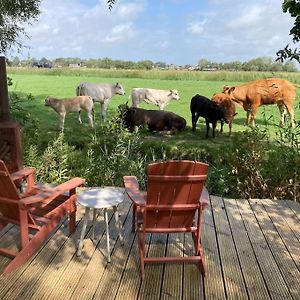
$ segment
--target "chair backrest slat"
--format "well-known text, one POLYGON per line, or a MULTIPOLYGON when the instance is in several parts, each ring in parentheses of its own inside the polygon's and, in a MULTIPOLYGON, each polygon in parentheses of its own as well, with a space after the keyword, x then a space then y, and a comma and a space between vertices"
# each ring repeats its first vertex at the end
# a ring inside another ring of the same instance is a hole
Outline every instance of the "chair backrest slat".
POLYGON ((169 161, 151 164, 148 167, 147 198, 147 205, 154 205, 158 207, 158 210, 151 210, 147 211, 146 222, 146 228, 166 228, 171 227, 180 228, 188 226, 192 226, 197 205, 194 210, 189 209, 184 210, 172 209, 172 205, 189 204, 195 204, 199 203, 200 196, 208 173, 208 165, 200 162, 184 161, 169 161), (160 210, 158 205, 166 206, 170 205, 170 209, 164 209, 160 210))

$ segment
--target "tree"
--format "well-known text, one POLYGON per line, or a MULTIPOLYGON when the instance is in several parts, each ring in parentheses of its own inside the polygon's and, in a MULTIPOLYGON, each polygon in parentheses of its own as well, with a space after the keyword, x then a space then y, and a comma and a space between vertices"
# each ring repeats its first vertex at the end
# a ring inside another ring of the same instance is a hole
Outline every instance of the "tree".
POLYGON ((31 24, 31 20, 36 20, 40 13, 39 7, 40 5, 40 0, 17 0, 13 1, 7 0, 0 0, 0 53, 6 53, 7 50, 13 46, 17 46, 18 50, 22 46, 19 38, 23 35, 27 36, 22 24, 27 23, 31 24))
POLYGON ((107 0, 107 4, 110 10, 111 8, 112 10, 113 5, 115 4, 116 0, 107 0))
MULTIPOLYGON (((284 0, 282 6, 283 12, 286 13, 288 12, 291 16, 291 17, 295 18, 294 24, 290 31, 289 35, 293 36, 292 37, 292 40, 294 44, 298 43, 300 40, 300 4, 299 0, 284 0)), ((276 54, 277 56, 277 60, 283 61, 287 59, 300 61, 300 52, 297 48, 293 49, 288 45, 286 45, 283 49, 279 50, 276 54)))

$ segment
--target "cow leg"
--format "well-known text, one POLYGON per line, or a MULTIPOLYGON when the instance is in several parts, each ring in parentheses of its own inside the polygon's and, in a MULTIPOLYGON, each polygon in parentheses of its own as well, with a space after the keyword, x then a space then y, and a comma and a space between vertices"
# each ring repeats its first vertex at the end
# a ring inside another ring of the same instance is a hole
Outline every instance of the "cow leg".
POLYGON ((290 118, 291 123, 291 127, 293 128, 295 127, 294 118, 294 113, 292 105, 285 105, 285 106, 288 111, 290 118))
POLYGON ((223 128, 224 122, 225 121, 221 120, 221 128, 220 132, 222 133, 223 132, 223 128))
POLYGON ((246 126, 250 125, 249 124, 250 111, 248 109, 246 112, 247 116, 246 117, 246 126))
POLYGON ((216 122, 214 122, 212 123, 213 133, 213 138, 215 138, 215 134, 216 122))
POLYGON ((64 130, 64 126, 65 118, 66 113, 64 112, 62 112, 59 114, 60 118, 60 129, 63 130, 64 130))
POLYGON ((232 122, 229 122, 228 126, 229 124, 229 136, 231 136, 232 126, 232 122))
POLYGON ((105 120, 107 112, 108 105, 108 101, 106 100, 104 100, 103 104, 101 101, 101 112, 102 120, 105 120))
POLYGON ((94 128, 93 118, 93 114, 91 110, 90 112, 87 112, 88 116, 89 127, 92 128, 94 128))
POLYGON ((252 127, 255 127, 255 119, 257 108, 258 107, 252 107, 251 114, 251 119, 252 127))
MULTIPOLYGON (((206 118, 206 138, 208 138, 209 134, 209 122, 206 118)), ((213 133, 214 135, 214 132, 213 133)))
POLYGON ((81 115, 81 110, 79 110, 78 113, 78 120, 79 124, 82 124, 81 115))
POLYGON ((195 114, 192 114, 192 130, 195 131, 196 129, 196 125, 199 118, 199 116, 196 112, 195 114))

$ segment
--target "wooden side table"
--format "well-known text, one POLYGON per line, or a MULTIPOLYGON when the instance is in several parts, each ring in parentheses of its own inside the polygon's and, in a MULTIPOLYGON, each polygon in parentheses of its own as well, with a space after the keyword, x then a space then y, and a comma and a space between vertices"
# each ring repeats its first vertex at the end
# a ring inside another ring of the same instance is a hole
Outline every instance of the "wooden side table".
POLYGON ((118 232, 121 243, 123 243, 123 238, 121 230, 122 225, 120 221, 118 212, 117 207, 124 199, 124 193, 117 188, 113 187, 103 187, 99 188, 95 188, 89 189, 77 195, 77 202, 85 207, 85 211, 82 230, 77 251, 77 256, 80 256, 82 252, 84 236, 86 231, 87 223, 89 216, 90 209, 93 209, 92 237, 94 240, 94 227, 97 216, 97 209, 103 209, 106 229, 107 251, 107 261, 110 262, 111 261, 110 252, 109 235, 108 216, 107 209, 112 207, 114 212, 115 222, 118 232))

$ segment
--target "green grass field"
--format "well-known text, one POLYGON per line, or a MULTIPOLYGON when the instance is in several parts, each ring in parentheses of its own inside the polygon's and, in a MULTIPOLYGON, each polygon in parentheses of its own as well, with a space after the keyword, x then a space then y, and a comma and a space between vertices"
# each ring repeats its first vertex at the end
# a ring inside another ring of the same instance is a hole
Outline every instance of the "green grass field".
MULTIPOLYGON (((179 71, 173 71, 169 74, 162 71, 158 71, 150 76, 147 71, 132 73, 124 71, 97 72, 93 70, 77 70, 73 72, 69 70, 34 70, 12 69, 8 68, 7 72, 13 81, 13 85, 9 87, 9 91, 25 94, 30 94, 34 97, 24 105, 39 122, 39 129, 44 133, 45 141, 57 135, 59 123, 58 115, 53 109, 44 106, 44 100, 47 95, 60 98, 65 97, 75 96, 76 86, 81 82, 106 82, 113 83, 117 81, 121 82, 126 92, 126 96, 114 96, 109 103, 108 118, 116 113, 118 105, 127 102, 131 105, 129 98, 132 88, 137 87, 142 87, 164 89, 177 89, 181 97, 179 101, 173 101, 164 109, 173 112, 185 118, 188 125, 185 131, 173 136, 162 136, 158 134, 151 134, 143 131, 146 140, 156 136, 155 141, 159 143, 168 143, 173 145, 184 144, 198 147, 204 143, 219 144, 231 140, 228 136, 228 126, 224 125, 224 134, 217 133, 216 139, 205 140, 205 124, 204 119, 200 118, 196 133, 191 132, 191 119, 189 107, 191 97, 198 93, 209 98, 215 93, 221 91, 223 84, 232 85, 245 82, 247 77, 255 79, 261 76, 271 76, 272 74, 250 74, 236 73, 235 75, 223 73, 206 75, 187 73, 183 76, 179 71), (133 78, 137 75, 141 78, 133 78), (239 78, 245 79, 245 81, 239 80, 239 78)), ((82 144, 91 131, 88 127, 85 113, 82 114, 83 125, 77 124, 77 114, 67 114, 65 125, 66 138, 74 144, 82 144)), ((256 125, 263 126, 267 118, 271 134, 279 123, 279 112, 276 105, 260 106, 256 119, 256 125)), ((238 114, 235 118, 233 125, 233 134, 246 130, 245 122, 246 114, 241 108, 237 107, 238 114)), ((295 116, 296 122, 300 121, 299 104, 299 95, 295 105, 295 116)), ((96 102, 95 106, 96 126, 100 121, 100 105, 96 102)), ((144 103, 140 107, 148 109, 158 109, 158 107, 144 103)), ((293 74, 292 81, 296 83, 300 81, 298 74, 293 74)), ((287 78, 288 74, 280 74, 280 78, 287 78)))

